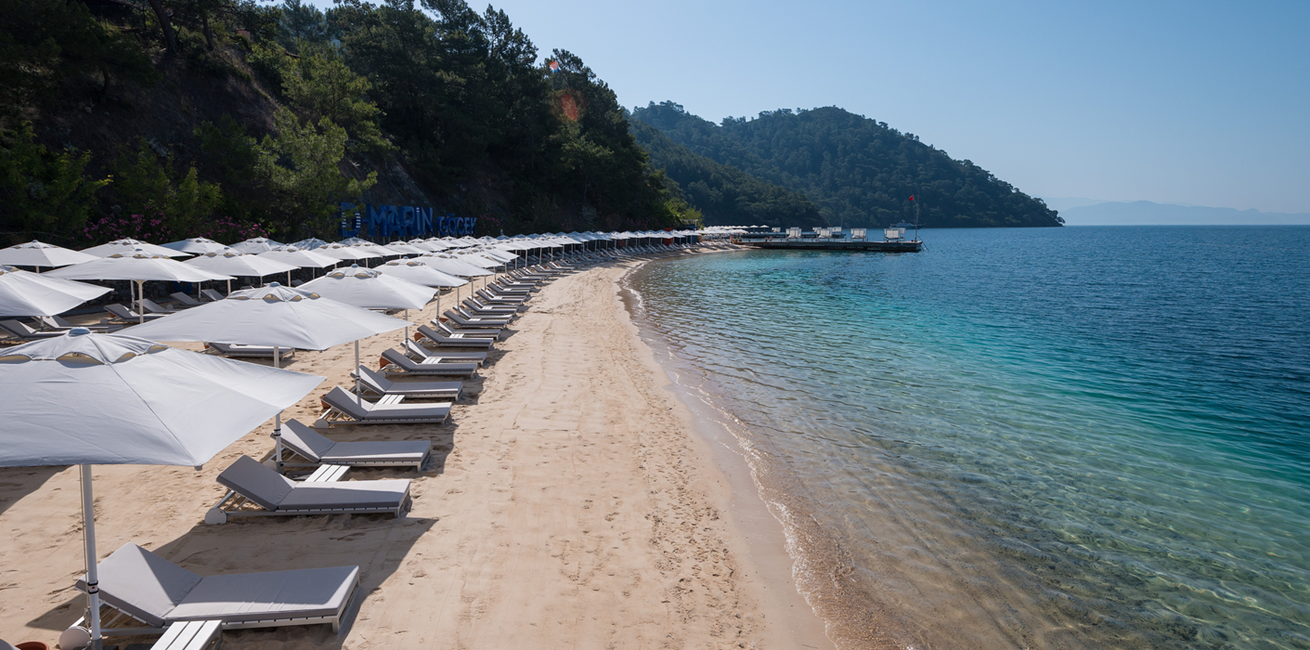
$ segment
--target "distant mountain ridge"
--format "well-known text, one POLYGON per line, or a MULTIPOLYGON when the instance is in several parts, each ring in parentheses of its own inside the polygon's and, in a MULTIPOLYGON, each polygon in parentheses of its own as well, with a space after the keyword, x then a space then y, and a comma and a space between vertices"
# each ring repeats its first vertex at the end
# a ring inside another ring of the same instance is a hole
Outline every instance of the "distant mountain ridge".
POLYGON ((1129 202, 1104 202, 1065 209, 1062 213, 1067 225, 1310 225, 1310 214, 1300 213, 1269 213, 1252 209, 1246 210, 1227 208, 1162 204, 1146 201, 1129 202))
POLYGON ((916 136, 832 106, 795 112, 789 109, 762 112, 756 119, 728 118, 719 126, 691 114, 672 101, 633 110, 632 117, 656 127, 671 140, 718 163, 734 167, 754 177, 803 194, 818 207, 820 214, 832 225, 878 227, 915 219, 914 195, 921 208, 921 224, 936 227, 1060 226, 1063 222, 1055 211, 968 160, 954 161, 945 152, 920 142, 916 136))

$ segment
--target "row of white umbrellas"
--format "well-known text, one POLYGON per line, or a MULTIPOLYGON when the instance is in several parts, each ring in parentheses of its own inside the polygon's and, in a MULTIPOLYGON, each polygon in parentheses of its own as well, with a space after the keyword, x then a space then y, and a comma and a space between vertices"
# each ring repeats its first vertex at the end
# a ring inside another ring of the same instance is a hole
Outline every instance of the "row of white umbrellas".
MULTIPOLYGON (((515 251, 546 250, 589 242, 694 235, 693 231, 602 232, 562 233, 508 237, 422 239, 378 245, 356 237, 332 244, 316 239, 287 245, 265 238, 256 238, 228 246, 205 238, 195 238, 159 245, 128 238, 79 251, 35 241, 0 250, 0 264, 58 269, 41 275, 69 280, 127 280, 135 283, 136 293, 143 294, 144 282, 161 280, 183 282, 228 281, 238 277, 263 277, 283 273, 289 274, 299 268, 330 268, 342 263, 405 255, 420 255, 411 259, 395 260, 376 267, 378 271, 429 287, 459 287, 469 279, 493 275, 493 270, 522 259, 515 251), (184 263, 173 259, 195 255, 184 263)), ((21 282, 23 272, 13 270, 10 279, 0 275, 0 316, 50 316, 77 306, 64 300, 44 301, 42 293, 60 294, 52 288, 36 289, 32 282, 21 282)), ((87 284, 85 289, 63 295, 104 295, 105 289, 87 284)))

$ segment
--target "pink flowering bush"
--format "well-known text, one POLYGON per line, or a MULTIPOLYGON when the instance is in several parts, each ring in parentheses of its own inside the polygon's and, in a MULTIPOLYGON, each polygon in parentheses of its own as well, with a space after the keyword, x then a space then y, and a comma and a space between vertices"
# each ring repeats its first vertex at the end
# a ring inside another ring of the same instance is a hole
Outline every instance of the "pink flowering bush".
POLYGON ((109 214, 97 219, 89 220, 83 232, 86 238, 95 243, 100 243, 126 238, 132 238, 154 243, 162 243, 197 237, 203 237, 226 243, 236 242, 251 238, 267 236, 267 231, 258 223, 239 221, 227 216, 222 216, 200 221, 188 228, 178 229, 172 227, 163 212, 153 211, 148 215, 136 214, 125 216, 109 214))

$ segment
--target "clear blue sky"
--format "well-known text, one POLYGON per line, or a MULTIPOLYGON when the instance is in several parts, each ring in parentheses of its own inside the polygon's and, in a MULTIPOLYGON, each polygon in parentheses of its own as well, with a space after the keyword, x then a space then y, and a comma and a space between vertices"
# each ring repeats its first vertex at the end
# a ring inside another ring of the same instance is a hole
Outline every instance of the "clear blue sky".
MULTIPOLYGON (((929 2, 728 0, 716 2, 672 0, 656 3, 508 0, 496 4, 532 39, 545 59, 554 47, 577 53, 630 107, 671 99, 712 122, 727 116, 753 116, 764 110, 834 105, 915 134, 958 159, 966 157, 1033 196, 1155 201, 1282 212, 1310 212, 1310 1, 1256 2, 1051 2, 938 0, 929 2)), ((325 9, 331 0, 313 0, 325 9)))

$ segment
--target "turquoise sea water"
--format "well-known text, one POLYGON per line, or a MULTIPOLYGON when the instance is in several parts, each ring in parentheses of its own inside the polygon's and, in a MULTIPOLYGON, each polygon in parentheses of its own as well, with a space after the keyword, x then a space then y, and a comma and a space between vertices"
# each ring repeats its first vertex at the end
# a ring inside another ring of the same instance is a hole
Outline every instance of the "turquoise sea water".
POLYGON ((1310 648, 1310 227, 1090 227, 1056 229, 923 231, 928 252, 903 255, 751 251, 654 262, 630 277, 639 321, 668 344, 675 365, 731 418, 754 453, 763 492, 791 527, 802 589, 843 639, 905 647, 1310 648))

